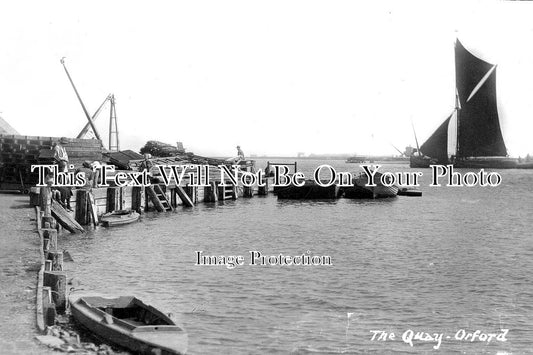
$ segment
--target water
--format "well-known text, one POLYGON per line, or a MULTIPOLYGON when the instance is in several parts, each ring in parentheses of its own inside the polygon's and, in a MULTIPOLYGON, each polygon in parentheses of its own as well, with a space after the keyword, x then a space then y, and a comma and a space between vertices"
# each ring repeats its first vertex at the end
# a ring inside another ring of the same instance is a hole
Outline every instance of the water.
MULTIPOLYGON (((533 171, 502 170, 503 184, 495 188, 471 188, 429 187, 431 171, 422 169, 421 188, 424 197, 401 197, 385 200, 279 201, 273 196, 205 204, 167 214, 147 213, 139 223, 112 229, 100 228, 84 235, 66 235, 59 238, 60 245, 71 252, 76 262, 67 264, 68 272, 80 280, 84 289, 109 294, 134 294, 174 316, 188 330, 190 354, 215 353, 247 354, 252 353, 431 353, 528 353, 533 347, 533 242, 531 234, 533 223, 533 171), (250 249, 266 255, 299 255, 307 253, 331 256, 333 266, 248 266, 250 249), (243 255, 247 264, 231 269, 221 266, 196 266, 196 250, 211 255, 243 255), (454 336, 462 330, 501 334, 501 329, 510 329, 504 341, 459 341, 454 336), (442 343, 436 351, 437 342, 413 341, 413 347, 402 341, 402 334, 408 330, 443 333, 442 343), (396 334, 394 339, 385 341, 372 340, 372 329, 396 334)), ((323 161, 302 161, 297 164, 307 175, 323 161)), ((357 165, 331 161, 339 170, 354 171, 357 165)), ((384 170, 413 171, 404 166, 385 165, 384 170)))

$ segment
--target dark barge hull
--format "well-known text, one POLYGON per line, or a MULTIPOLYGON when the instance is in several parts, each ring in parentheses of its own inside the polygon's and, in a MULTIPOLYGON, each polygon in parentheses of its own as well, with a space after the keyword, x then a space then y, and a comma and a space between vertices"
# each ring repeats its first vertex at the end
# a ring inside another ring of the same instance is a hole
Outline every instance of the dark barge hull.
POLYGON ((482 168, 501 169, 533 169, 533 162, 519 162, 517 158, 501 157, 471 157, 467 158, 457 158, 453 163, 454 168, 463 168, 478 169, 482 168))
POLYGON ((274 192, 277 194, 278 199, 294 199, 298 200, 305 199, 335 199, 340 197, 341 193, 340 189, 336 183, 332 185, 327 187, 323 187, 317 184, 313 181, 306 181, 305 186, 296 186, 292 185, 287 187, 277 187, 274 192))

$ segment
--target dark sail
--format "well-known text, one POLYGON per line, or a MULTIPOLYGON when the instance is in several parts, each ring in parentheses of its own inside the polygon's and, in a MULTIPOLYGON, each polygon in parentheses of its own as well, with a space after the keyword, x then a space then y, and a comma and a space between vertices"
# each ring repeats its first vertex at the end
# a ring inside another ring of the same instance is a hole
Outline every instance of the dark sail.
POLYGON ((447 152, 448 146, 448 125, 453 114, 453 112, 437 129, 420 148, 420 151, 425 155, 429 157, 433 158, 437 160, 439 164, 446 164, 448 161, 448 156, 447 152))
POLYGON ((496 71, 495 66, 476 57, 466 50, 458 39, 455 46, 456 76, 456 85, 461 108, 458 114, 457 157, 484 156, 507 156, 507 151, 501 131, 497 109, 496 92, 496 71))

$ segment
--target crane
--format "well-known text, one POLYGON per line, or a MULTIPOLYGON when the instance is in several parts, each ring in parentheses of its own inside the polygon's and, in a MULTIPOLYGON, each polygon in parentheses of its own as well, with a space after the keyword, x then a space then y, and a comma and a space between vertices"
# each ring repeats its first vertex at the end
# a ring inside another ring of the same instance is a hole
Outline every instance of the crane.
POLYGON ((63 66, 69 80, 81 105, 86 117, 88 121, 76 138, 84 138, 91 128, 94 133, 95 137, 103 144, 101 137, 94 123, 94 122, 103 109, 108 100, 110 103, 110 111, 109 134, 109 150, 114 151, 119 151, 119 145, 118 126, 116 117, 115 98, 113 94, 109 94, 96 111, 91 118, 79 94, 75 85, 65 64, 65 56, 60 61, 63 66))

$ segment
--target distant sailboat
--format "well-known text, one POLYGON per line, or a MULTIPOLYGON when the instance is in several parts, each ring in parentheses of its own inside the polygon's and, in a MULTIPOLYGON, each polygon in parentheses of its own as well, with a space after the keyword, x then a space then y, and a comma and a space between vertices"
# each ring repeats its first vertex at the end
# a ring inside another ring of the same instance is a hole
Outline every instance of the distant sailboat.
MULTIPOLYGON (((420 148, 420 152, 428 159, 432 159, 439 164, 445 164, 452 163, 455 167, 464 168, 527 168, 531 167, 518 163, 517 159, 508 157, 506 146, 502 135, 497 107, 496 92, 496 66, 474 56, 457 39, 455 47, 456 87, 456 106, 453 111, 420 148)), ((415 156, 411 161, 411 167, 420 167, 420 157, 415 156)))

